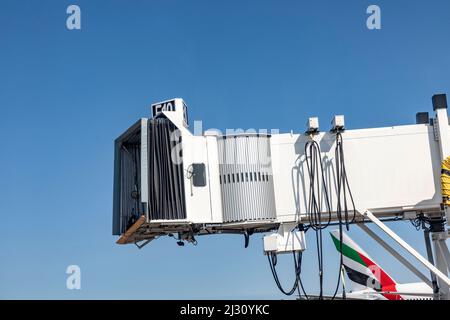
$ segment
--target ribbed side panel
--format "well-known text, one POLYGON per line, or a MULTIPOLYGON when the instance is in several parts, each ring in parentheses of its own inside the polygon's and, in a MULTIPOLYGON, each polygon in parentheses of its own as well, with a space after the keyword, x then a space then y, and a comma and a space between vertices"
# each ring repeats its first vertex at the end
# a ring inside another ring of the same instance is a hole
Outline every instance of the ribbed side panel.
POLYGON ((270 137, 266 136, 248 135, 250 136, 241 135, 243 136, 234 136, 220 137, 218 141, 220 182, 221 186, 223 213, 223 222, 245 221, 254 220, 275 219, 276 214, 271 164, 270 145, 270 137))
POLYGON ((167 118, 156 118, 148 121, 148 162, 149 214, 150 220, 167 220, 186 219, 185 198, 183 172, 183 164, 176 159, 172 159, 172 153, 176 154, 177 146, 181 142, 181 138, 178 134, 176 127, 167 118))

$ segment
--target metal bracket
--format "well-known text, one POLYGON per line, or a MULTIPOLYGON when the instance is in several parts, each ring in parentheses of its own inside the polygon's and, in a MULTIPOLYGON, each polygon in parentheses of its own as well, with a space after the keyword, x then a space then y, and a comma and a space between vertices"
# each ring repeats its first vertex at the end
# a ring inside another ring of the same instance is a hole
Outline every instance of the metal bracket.
POLYGON ((434 139, 435 141, 439 141, 440 140, 439 131, 439 124, 437 120, 438 119, 433 118, 432 120, 431 118, 433 127, 434 139))
POLYGON ((136 242, 134 243, 138 249, 142 249, 144 247, 150 242, 153 240, 154 240, 154 238, 150 238, 152 239, 149 239, 139 243, 140 242, 136 242))
POLYGON ((264 252, 265 254, 272 253, 288 253, 298 251, 302 251, 306 249, 305 231, 296 231, 295 229, 297 225, 296 223, 281 223, 279 227, 278 232, 263 237, 264 252))

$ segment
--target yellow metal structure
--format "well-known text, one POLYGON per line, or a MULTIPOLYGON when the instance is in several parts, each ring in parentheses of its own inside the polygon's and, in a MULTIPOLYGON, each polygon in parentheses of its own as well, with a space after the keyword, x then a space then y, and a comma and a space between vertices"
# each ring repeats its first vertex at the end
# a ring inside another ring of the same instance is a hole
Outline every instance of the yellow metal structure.
POLYGON ((450 156, 449 156, 442 162, 441 179, 443 202, 444 205, 450 205, 450 156))

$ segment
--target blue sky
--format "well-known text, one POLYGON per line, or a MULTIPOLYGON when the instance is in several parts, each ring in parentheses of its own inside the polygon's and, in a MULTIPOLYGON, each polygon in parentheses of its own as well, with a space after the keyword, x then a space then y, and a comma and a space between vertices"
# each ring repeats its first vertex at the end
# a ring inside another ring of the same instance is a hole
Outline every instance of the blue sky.
MULTIPOLYGON (((17 1, 7 0, 0 3, 0 132, 1 136, 0 197, 1 232, 0 251, 0 298, 80 299, 223 298, 282 298, 274 283, 262 249, 261 235, 252 236, 249 249, 244 249, 243 237, 226 235, 200 238, 198 246, 178 247, 173 239, 159 239, 141 251, 133 246, 117 246, 111 233, 113 164, 113 140, 138 118, 149 116, 150 103, 173 97, 183 97, 188 104, 190 120, 203 120, 205 128, 279 128, 282 132, 303 130, 308 116, 317 116, 327 122, 335 114, 344 114, 349 129, 414 123, 417 111, 432 111, 431 96, 439 92, 450 92, 450 26, 448 1, 342 1, 195 0, 183 1, 17 1), (382 12, 382 30, 371 31, 366 28, 366 8, 371 4, 380 5, 382 12), (66 7, 71 4, 80 5, 82 14, 82 30, 66 30, 66 7), (82 290, 66 290, 66 266, 78 264, 82 271, 82 290)), ((350 235, 363 246, 398 281, 417 280, 359 230, 352 228, 350 235)), ((325 241, 325 289, 329 293, 334 289, 339 259, 327 234, 325 241)), ((305 251, 303 277, 308 292, 318 291, 313 238, 311 232, 308 236, 310 250, 305 251)), ((390 226, 423 253, 423 236, 406 221, 390 226)), ((283 281, 292 281, 291 258, 280 260, 283 281)))

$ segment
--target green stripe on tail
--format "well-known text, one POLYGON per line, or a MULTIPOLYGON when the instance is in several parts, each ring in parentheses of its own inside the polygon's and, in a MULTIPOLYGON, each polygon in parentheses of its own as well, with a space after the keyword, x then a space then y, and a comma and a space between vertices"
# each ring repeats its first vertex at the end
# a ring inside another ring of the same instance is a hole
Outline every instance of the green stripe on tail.
MULTIPOLYGON (((352 260, 357 262, 366 267, 368 267, 367 266, 356 250, 355 250, 343 243, 342 244, 342 251, 343 255, 352 260)), ((340 251, 340 240, 336 238, 332 233, 331 235, 332 239, 335 246, 338 251, 340 251)))

